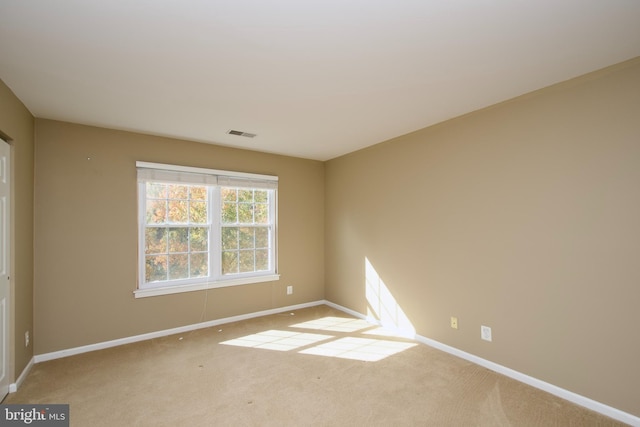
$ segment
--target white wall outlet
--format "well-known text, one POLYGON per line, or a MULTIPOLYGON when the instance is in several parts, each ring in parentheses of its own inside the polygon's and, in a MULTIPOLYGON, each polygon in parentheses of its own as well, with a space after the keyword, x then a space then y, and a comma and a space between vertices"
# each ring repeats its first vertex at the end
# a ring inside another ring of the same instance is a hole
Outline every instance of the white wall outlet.
POLYGON ((492 341, 492 332, 490 327, 486 326, 481 326, 481 338, 486 341, 492 341))
POLYGON ((293 294, 293 286, 289 285, 288 287, 287 285, 287 295, 289 295, 293 294))
POLYGON ((26 331, 25 334, 25 347, 29 347, 28 346, 30 342, 30 336, 29 331, 26 331))
POLYGON ((450 321, 451 328, 456 329, 458 329, 458 321, 457 317, 452 317, 451 316, 450 321))

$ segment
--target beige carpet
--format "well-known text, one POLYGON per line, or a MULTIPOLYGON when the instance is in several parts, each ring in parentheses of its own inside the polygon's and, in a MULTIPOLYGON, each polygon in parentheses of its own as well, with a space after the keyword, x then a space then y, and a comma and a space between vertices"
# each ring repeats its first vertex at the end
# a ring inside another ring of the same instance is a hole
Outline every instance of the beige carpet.
POLYGON ((4 403, 70 403, 71 426, 582 426, 619 426, 623 424, 463 360, 410 340, 385 336, 375 327, 325 306, 259 318, 36 364, 19 391, 8 396, 4 403))

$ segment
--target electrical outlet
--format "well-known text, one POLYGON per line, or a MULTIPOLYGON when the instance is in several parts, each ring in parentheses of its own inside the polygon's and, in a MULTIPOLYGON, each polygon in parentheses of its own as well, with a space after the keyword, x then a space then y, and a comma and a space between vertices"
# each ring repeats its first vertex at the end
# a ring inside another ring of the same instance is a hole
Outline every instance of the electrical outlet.
POLYGON ((30 342, 30 336, 29 331, 26 331, 25 334, 25 347, 29 347, 28 346, 30 342))
POLYGON ((486 326, 481 326, 481 337, 483 340, 491 342, 492 340, 492 332, 490 327, 486 326))
POLYGON ((451 317, 450 320, 451 328, 456 329, 458 329, 458 321, 457 317, 451 317))
POLYGON ((289 295, 293 294, 293 286, 289 285, 288 287, 287 285, 287 295, 289 295))

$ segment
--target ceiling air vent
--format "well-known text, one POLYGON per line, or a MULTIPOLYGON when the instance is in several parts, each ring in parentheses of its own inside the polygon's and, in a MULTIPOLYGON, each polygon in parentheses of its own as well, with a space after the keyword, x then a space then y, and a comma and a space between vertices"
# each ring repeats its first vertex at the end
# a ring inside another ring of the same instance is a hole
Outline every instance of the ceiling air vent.
POLYGON ((256 134, 246 132, 235 130, 230 130, 226 132, 228 134, 246 137, 248 138, 252 138, 256 137, 256 134))

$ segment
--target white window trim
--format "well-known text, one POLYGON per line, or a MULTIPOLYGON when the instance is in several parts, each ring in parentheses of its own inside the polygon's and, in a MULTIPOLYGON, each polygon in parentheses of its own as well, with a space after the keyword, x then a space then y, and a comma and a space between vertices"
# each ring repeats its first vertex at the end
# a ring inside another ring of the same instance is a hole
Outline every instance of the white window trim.
POLYGON ((195 291, 219 288, 267 282, 278 281, 280 277, 279 273, 271 275, 252 276, 228 280, 221 282, 208 282, 193 284, 166 286, 152 288, 136 289, 134 293, 135 298, 140 298, 171 294, 195 291))
POLYGON ((156 169, 160 170, 180 172, 202 174, 229 177, 233 177, 245 179, 254 179, 258 180, 278 182, 278 176, 266 175, 251 173, 221 170, 167 164, 136 161, 136 168, 156 169))
MULTIPOLYGON (((279 280, 280 276, 277 271, 277 243, 279 239, 275 238, 274 245, 274 271, 270 274, 262 274, 250 273, 229 279, 214 281, 205 281, 197 283, 162 285, 139 287, 143 280, 143 271, 138 271, 137 289, 133 292, 135 298, 139 298, 202 290, 274 281, 279 280)), ((136 169, 153 169, 159 172, 166 171, 179 172, 187 174, 202 174, 216 177, 218 185, 229 186, 235 186, 241 180, 245 182, 248 180, 260 182, 259 187, 277 189, 278 176, 276 176, 193 167, 136 161, 136 169)), ((144 250, 143 246, 144 238, 144 201, 138 196, 139 213, 138 218, 138 235, 139 258, 144 250)), ((273 211, 275 216, 274 225, 276 231, 278 229, 277 220, 277 192, 276 190, 273 211)), ((138 259, 138 270, 142 267, 138 259)))

